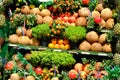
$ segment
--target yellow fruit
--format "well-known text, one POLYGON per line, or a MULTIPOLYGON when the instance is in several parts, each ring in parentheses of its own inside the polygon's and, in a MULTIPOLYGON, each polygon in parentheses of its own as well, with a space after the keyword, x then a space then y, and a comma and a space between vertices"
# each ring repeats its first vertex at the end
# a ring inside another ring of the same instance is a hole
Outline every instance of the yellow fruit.
POLYGON ((54 48, 55 45, 53 43, 49 43, 48 46, 50 48, 54 48))

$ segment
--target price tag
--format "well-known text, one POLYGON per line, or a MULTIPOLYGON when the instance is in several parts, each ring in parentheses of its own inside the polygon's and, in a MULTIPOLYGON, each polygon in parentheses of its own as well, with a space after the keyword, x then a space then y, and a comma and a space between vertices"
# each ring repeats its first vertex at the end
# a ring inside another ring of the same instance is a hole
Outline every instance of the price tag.
POLYGON ((9 44, 9 46, 17 47, 16 46, 18 45, 14 44, 9 44))
POLYGON ((52 50, 54 51, 61 52, 63 50, 57 49, 52 50))
POLYGON ((74 54, 78 54, 78 52, 74 51, 67 51, 70 53, 74 54))
POLYGON ((40 2, 47 2, 52 1, 54 0, 37 0, 40 2))
POLYGON ((89 52, 81 52, 81 54, 84 54, 89 55, 91 53, 89 52))
POLYGON ((107 56, 107 54, 102 53, 98 53, 99 56, 107 56))

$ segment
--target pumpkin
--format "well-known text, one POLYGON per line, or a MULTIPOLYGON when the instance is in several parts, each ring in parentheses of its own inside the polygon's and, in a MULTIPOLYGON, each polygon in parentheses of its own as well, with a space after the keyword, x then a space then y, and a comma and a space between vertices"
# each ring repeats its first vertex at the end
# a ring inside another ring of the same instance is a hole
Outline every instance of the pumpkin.
POLYGON ((30 44, 35 46, 39 46, 40 44, 40 43, 36 38, 32 38, 30 41, 30 44))
POLYGON ((43 21, 43 17, 39 15, 37 15, 37 24, 41 24, 43 21))
POLYGON ((21 7, 21 13, 28 14, 30 13, 30 9, 29 6, 25 5, 21 7))
POLYGON ((19 73, 12 73, 10 76, 10 80, 20 80, 20 78, 18 74, 19 73))
POLYGON ((100 12, 104 9, 103 5, 100 3, 96 5, 95 10, 99 11, 100 12))
POLYGON ((99 43, 96 42, 91 45, 91 49, 92 51, 101 52, 102 50, 102 45, 99 43))
POLYGON ((12 43, 18 43, 18 37, 19 39, 18 35, 14 34, 13 34, 9 36, 9 42, 12 43))
POLYGON ((50 16, 51 13, 50 12, 48 9, 43 9, 40 13, 41 16, 50 16))
POLYGON ((16 30, 16 34, 19 36, 25 35, 26 31, 26 28, 24 27, 18 27, 16 30))
POLYGON ((39 8, 34 8, 30 10, 30 14, 40 14, 40 12, 39 8))
POLYGON ((114 24, 114 20, 115 19, 111 18, 107 20, 105 24, 105 28, 108 29, 109 29, 113 28, 114 24))
POLYGON ((89 51, 91 46, 92 45, 88 42, 87 41, 83 41, 79 46, 79 49, 85 51, 89 51))
POLYGON ((92 11, 92 17, 94 18, 98 17, 96 18, 100 17, 100 13, 97 11, 92 11))
POLYGON ((105 34, 101 34, 98 41, 100 41, 98 42, 102 44, 105 43, 106 41, 107 34, 103 33, 105 34))
POLYGON ((28 76, 27 75, 26 80, 34 80, 36 79, 32 76, 28 76))
POLYGON ((27 31, 26 29, 26 36, 29 36, 27 37, 32 38, 32 29, 28 29, 27 31))
POLYGON ((90 10, 86 7, 82 7, 82 8, 78 10, 78 15, 81 17, 88 17, 90 13, 90 10))
POLYGON ((107 43, 103 45, 103 52, 112 52, 111 44, 109 43, 107 43))
POLYGON ((49 23, 49 24, 53 23, 53 18, 49 16, 45 16, 44 18, 43 16, 43 22, 45 23, 49 23))
POLYGON ((87 25, 87 21, 85 17, 79 17, 75 20, 77 21, 75 22, 77 26, 86 26, 87 25))
POLYGON ((112 12, 110 8, 106 8, 101 11, 101 15, 102 19, 106 20, 112 17, 112 12))
POLYGON ((105 20, 101 19, 103 20, 99 23, 98 23, 101 28, 105 27, 105 22, 106 24, 105 20))
POLYGON ((30 40, 29 37, 25 36, 20 36, 18 40, 19 43, 22 44, 29 44, 30 40))
POLYGON ((95 31, 91 31, 87 33, 86 38, 88 42, 92 43, 97 42, 99 37, 97 33, 95 31))

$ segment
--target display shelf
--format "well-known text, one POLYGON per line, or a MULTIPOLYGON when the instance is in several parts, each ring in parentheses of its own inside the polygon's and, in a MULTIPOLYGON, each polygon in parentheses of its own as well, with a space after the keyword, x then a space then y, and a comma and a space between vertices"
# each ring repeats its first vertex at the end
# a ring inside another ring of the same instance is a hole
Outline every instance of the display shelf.
POLYGON ((37 46, 26 45, 18 44, 11 44, 10 42, 9 46, 12 47, 20 49, 33 50, 43 50, 50 49, 51 51, 55 51, 59 52, 66 51, 69 53, 70 53, 78 55, 87 55, 96 56, 107 57, 111 57, 109 58, 113 57, 113 54, 112 53, 98 52, 88 51, 74 50, 67 50, 57 49, 47 48, 49 47, 37 46))

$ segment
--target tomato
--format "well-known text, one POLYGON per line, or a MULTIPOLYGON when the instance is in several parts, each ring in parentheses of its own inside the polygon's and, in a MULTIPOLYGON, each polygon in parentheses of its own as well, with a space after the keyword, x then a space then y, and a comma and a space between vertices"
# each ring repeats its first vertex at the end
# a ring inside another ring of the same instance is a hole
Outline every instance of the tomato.
POLYGON ((97 79, 99 79, 103 77, 103 75, 99 72, 98 74, 98 72, 94 74, 94 78, 97 79))
POLYGON ((65 12, 65 16, 70 17, 71 16, 70 12, 65 12))
POLYGON ((41 75, 42 73, 42 68, 41 67, 37 67, 35 70, 35 71, 37 75, 41 75))
POLYGON ((82 3, 86 5, 89 4, 90 0, 82 0, 82 3))
POLYGON ((102 20, 102 19, 98 17, 96 17, 95 19, 94 17, 94 22, 97 24, 103 21, 102 20))
POLYGON ((74 70, 70 70, 68 74, 68 75, 70 79, 74 79, 77 78, 77 72, 74 70))
POLYGON ((13 68, 13 65, 11 63, 7 63, 5 66, 5 69, 10 70, 14 69, 13 68))
POLYGON ((70 16, 68 20, 69 23, 74 23, 76 20, 77 19, 73 16, 70 16))

